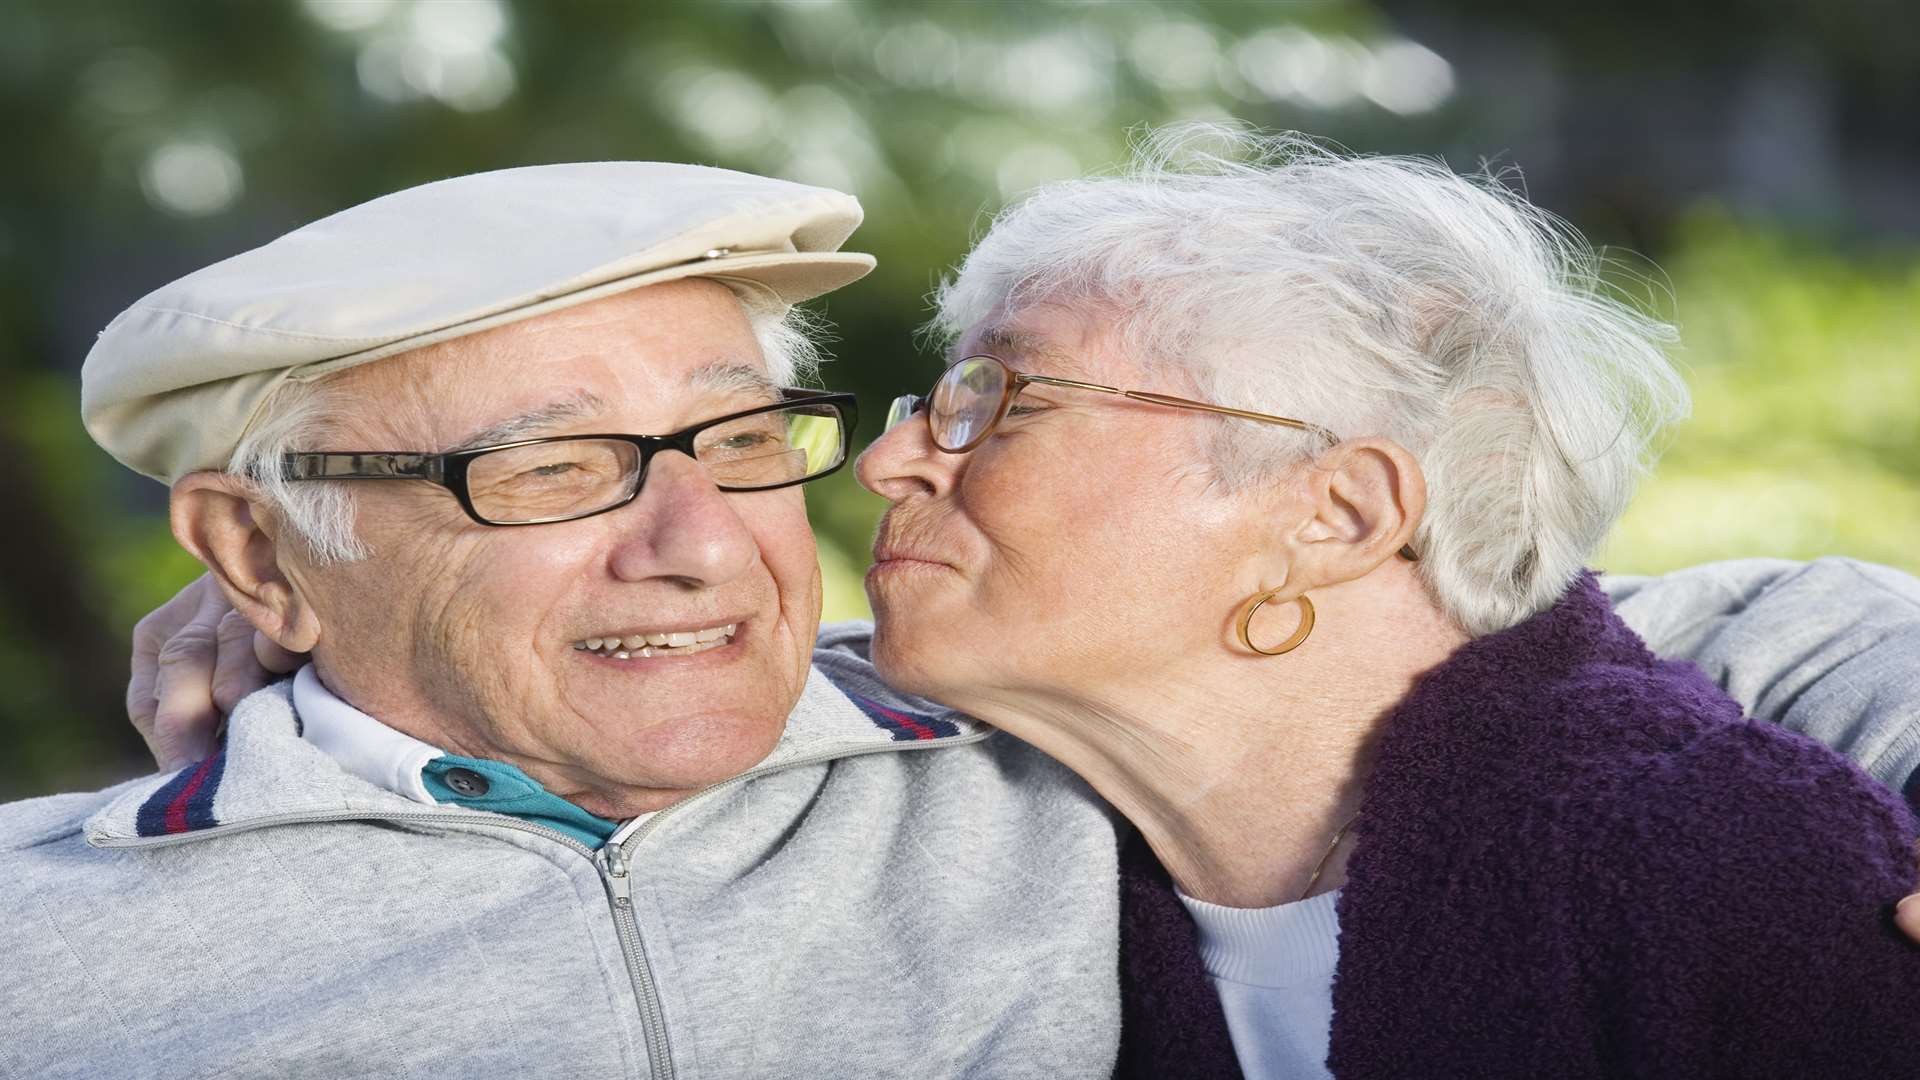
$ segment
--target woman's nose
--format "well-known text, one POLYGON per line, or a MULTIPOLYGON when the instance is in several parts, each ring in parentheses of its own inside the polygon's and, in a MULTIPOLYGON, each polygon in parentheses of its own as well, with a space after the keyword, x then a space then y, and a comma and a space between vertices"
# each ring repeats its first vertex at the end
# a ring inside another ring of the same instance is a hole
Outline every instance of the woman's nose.
POLYGON ((856 475, 863 486, 891 502, 898 502, 917 494, 938 494, 951 482, 952 469, 957 456, 942 453, 933 444, 926 415, 924 411, 911 414, 889 428, 860 455, 855 464, 856 475))

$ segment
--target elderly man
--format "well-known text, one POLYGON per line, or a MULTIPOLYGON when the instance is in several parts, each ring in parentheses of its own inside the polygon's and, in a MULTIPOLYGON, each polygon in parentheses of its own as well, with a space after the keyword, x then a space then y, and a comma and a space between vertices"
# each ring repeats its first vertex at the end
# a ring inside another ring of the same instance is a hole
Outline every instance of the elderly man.
POLYGON ((890 693, 870 676, 861 637, 816 639, 821 584, 799 485, 841 466, 853 409, 847 396, 791 388, 806 347, 784 319, 789 304, 861 277, 872 260, 834 251, 860 219, 855 200, 833 192, 691 165, 617 163, 516 169, 426 185, 347 210, 157 290, 113 321, 87 360, 84 409, 90 432, 127 465, 172 485, 172 526, 232 604, 281 647, 313 657, 295 679, 242 702, 217 753, 174 774, 0 809, 0 925, 5 926, 0 1076, 1097 1076, 1109 1071, 1117 1042, 1115 836, 1105 810, 1054 764, 1007 738, 890 693))
MULTIPOLYGON (((0 1059, 12 1075, 465 1075, 497 1067, 533 1075, 1103 1075, 1116 1059, 1116 839, 1102 810, 1060 769, 961 719, 873 682, 859 626, 814 636, 819 587, 796 485, 840 464, 845 399, 783 389, 805 344, 780 322, 786 304, 859 276, 864 257, 829 254, 859 218, 847 197, 713 170, 606 164, 522 170, 432 185, 357 208, 162 290, 114 323, 88 367, 88 412, 98 437, 132 466, 174 483, 176 533, 210 568, 222 599, 187 593, 146 630, 176 636, 157 731, 151 669, 131 690, 159 753, 199 740, 210 716, 214 627, 227 603, 313 666, 237 708, 222 750, 167 777, 0 809, 0 900, 12 969, 0 1059)), ((1624 610, 1661 648, 1696 656, 1755 711, 1835 739, 1889 778, 1912 756, 1869 734, 1912 719, 1881 708, 1879 727, 1854 723, 1863 656, 1883 655, 1903 617, 1895 589, 1855 588, 1862 603, 1815 627, 1848 566, 1716 568, 1628 586, 1624 610), (1743 643, 1788 630, 1796 641, 1794 671, 1743 643)), ((1157 1013, 1131 1039, 1186 1050, 1225 1033, 1174 1029, 1157 1013)), ((1133 959, 1204 979, 1190 945, 1133 959)))

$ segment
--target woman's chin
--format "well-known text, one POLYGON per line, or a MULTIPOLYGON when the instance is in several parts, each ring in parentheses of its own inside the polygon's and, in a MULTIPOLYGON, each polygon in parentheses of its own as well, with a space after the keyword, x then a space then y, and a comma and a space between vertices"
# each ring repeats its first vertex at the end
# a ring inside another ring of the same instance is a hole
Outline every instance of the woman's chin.
MULTIPOLYGON (((893 688, 913 695, 937 698, 940 687, 953 685, 954 673, 949 670, 956 659, 951 639, 943 643, 902 623, 908 620, 877 614, 871 649, 871 658, 880 677, 893 688)), ((921 621, 920 627, 931 627, 935 623, 921 621)))

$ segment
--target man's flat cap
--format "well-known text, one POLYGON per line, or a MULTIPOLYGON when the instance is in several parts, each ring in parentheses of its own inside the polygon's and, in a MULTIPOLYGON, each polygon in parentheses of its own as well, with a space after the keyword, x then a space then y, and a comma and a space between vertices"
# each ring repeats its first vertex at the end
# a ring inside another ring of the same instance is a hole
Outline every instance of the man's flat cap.
POLYGON ((88 355, 82 373, 82 418, 95 440, 127 466, 169 484, 192 471, 223 468, 260 406, 276 387, 626 290, 683 277, 707 277, 729 285, 749 304, 777 310, 857 280, 875 265, 869 255, 836 250, 863 218, 857 199, 844 193, 715 168, 665 163, 609 162, 538 166, 475 174, 414 187, 347 209, 165 285, 110 322, 88 355))

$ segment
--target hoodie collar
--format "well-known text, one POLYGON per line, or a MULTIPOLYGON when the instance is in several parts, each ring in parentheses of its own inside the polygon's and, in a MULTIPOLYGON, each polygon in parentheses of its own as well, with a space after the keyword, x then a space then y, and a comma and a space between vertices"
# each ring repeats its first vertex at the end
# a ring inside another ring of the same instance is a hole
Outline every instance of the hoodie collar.
MULTIPOLYGON (((228 723, 225 745, 209 759, 132 785, 86 822, 89 843, 118 845, 298 821, 444 814, 470 817, 473 811, 451 806, 423 805, 352 772, 307 738, 292 679, 251 694, 236 707, 228 723)), ((990 728, 925 702, 896 697, 869 675, 819 653, 778 745, 753 771, 880 750, 921 748, 941 742, 972 741, 990 728)))

